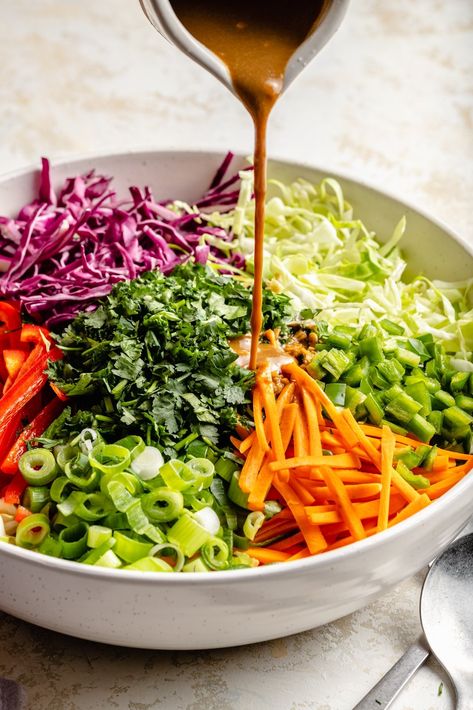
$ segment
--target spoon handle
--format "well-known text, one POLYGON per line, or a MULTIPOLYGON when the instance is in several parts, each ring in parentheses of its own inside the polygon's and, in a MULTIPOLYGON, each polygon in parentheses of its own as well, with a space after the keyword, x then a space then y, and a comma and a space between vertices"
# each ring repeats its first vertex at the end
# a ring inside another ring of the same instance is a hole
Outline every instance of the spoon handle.
POLYGON ((372 689, 352 710, 383 710, 388 708, 405 685, 428 657, 430 652, 424 644, 422 639, 418 639, 404 654, 372 689))

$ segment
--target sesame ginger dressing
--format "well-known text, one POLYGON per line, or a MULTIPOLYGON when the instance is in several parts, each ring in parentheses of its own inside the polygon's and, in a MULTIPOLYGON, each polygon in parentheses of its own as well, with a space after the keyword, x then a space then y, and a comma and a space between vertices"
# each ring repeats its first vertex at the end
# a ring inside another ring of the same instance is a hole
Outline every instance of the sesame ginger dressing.
POLYGON ((291 0, 171 0, 171 4, 178 18, 192 35, 220 58, 228 67, 235 90, 253 119, 255 133, 254 150, 254 191, 255 195, 254 254, 254 278, 251 323, 251 339, 248 362, 249 369, 255 369, 265 346, 258 346, 262 327, 263 249, 266 188, 266 134, 269 115, 283 88, 285 70, 291 56, 317 26, 329 7, 331 0, 297 0, 296 4, 291 0))

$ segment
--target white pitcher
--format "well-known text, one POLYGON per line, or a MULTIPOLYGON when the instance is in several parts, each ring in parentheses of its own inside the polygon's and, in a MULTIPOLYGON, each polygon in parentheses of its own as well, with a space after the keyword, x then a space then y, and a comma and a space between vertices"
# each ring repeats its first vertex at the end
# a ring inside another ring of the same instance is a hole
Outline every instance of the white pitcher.
MULTIPOLYGON (((150 21, 160 34, 186 54, 210 72, 226 86, 232 93, 236 94, 228 68, 222 60, 192 36, 179 20, 174 11, 169 0, 139 0, 144 12, 150 21)), ((316 55, 334 34, 340 25, 348 5, 348 0, 333 0, 320 23, 310 35, 299 47, 288 62, 285 72, 282 91, 285 91, 302 70, 316 55)))

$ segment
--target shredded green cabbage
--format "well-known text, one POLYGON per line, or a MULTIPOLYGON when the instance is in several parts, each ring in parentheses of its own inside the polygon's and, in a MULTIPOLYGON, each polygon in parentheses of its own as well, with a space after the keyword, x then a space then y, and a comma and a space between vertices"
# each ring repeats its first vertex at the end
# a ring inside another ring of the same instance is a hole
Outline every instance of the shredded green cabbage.
MULTIPOLYGON (((470 360, 473 347, 473 279, 452 283, 436 281, 420 276, 409 282, 402 281, 406 263, 397 247, 406 228, 406 219, 402 218, 387 243, 382 245, 361 221, 354 217, 352 207, 344 198, 341 187, 335 179, 327 178, 316 185, 301 179, 287 185, 277 181, 271 181, 273 196, 268 200, 266 210, 264 255, 265 263, 264 276, 272 289, 291 296, 294 318, 305 316, 308 309, 319 319, 333 326, 342 325, 360 326, 386 317, 402 326, 407 337, 430 333, 451 353, 458 353, 460 360, 470 360)), ((245 256, 248 270, 252 273, 254 245, 253 221, 254 217, 254 202, 252 198, 252 172, 242 171, 240 196, 236 209, 225 213, 213 213, 209 218, 210 223, 232 232, 237 237, 225 246, 245 256)))

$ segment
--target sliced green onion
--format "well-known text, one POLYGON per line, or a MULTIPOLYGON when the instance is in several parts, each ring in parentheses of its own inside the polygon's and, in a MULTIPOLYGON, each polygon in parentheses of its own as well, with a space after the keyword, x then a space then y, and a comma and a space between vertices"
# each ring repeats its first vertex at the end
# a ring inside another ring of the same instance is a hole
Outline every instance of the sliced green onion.
POLYGON ((275 515, 281 512, 282 508, 281 504, 277 501, 271 500, 267 500, 264 505, 264 512, 266 519, 270 519, 275 515))
POLYGON ((253 511, 249 513, 244 523, 243 528, 244 535, 250 540, 253 541, 258 531, 261 527, 266 519, 264 513, 260 511, 253 511))
POLYGON ((75 525, 63 529, 59 535, 59 539, 62 544, 62 556, 66 559, 76 559, 83 555, 87 547, 87 543, 88 525, 82 521, 75 525))
POLYGON ((131 570, 135 570, 147 572, 174 572, 173 568, 167 563, 163 560, 159 558, 147 556, 134 562, 128 565, 123 569, 131 570))
POLYGON ((94 564, 95 566, 99 566, 107 568, 116 569, 122 567, 122 562, 114 552, 112 549, 108 549, 94 564))
POLYGON ((205 489, 195 494, 188 493, 184 493, 183 496, 184 506, 191 509, 195 511, 201 510, 202 508, 209 507, 213 507, 214 499, 212 493, 208 490, 205 489))
POLYGON ((50 489, 45 486, 28 486, 25 491, 23 497, 23 505, 33 513, 37 513, 41 511, 43 507, 47 504, 50 499, 50 489))
POLYGON ((201 555, 204 562, 210 569, 219 570, 226 569, 229 565, 228 561, 229 551, 227 544, 222 539, 217 537, 214 537, 204 543, 201 549, 201 555))
POLYGON ((128 529, 129 527, 128 521, 125 513, 119 512, 113 512, 104 517, 101 523, 104 527, 108 527, 114 530, 121 530, 128 529))
POLYGON ((198 486, 198 489, 204 488, 208 488, 210 485, 215 473, 215 466, 210 460, 203 458, 194 458, 185 463, 194 475, 194 482, 193 486, 198 486))
POLYGON ((88 522, 94 522, 103 518, 107 513, 112 511, 113 507, 109 499, 102 493, 97 492, 95 493, 84 494, 82 500, 78 501, 74 509, 73 514, 88 522))
POLYGON ((79 448, 83 453, 88 454, 92 451, 92 449, 100 443, 102 439, 96 430, 89 428, 84 428, 80 433, 74 440, 71 444, 73 446, 78 445, 79 448))
POLYGON ((18 464, 21 473, 23 477, 30 485, 37 486, 41 486, 49 483, 54 480, 58 472, 55 459, 53 453, 47 449, 36 448, 26 451, 20 458, 18 464))
POLYGON ((230 485, 228 491, 228 498, 234 503, 239 506, 243 508, 248 508, 248 494, 242 491, 239 484, 239 478, 240 472, 235 470, 230 481, 230 485))
POLYGON ((64 445, 59 445, 54 448, 54 452, 56 459, 57 464, 60 469, 64 472, 66 463, 74 459, 77 454, 77 450, 68 444, 64 445))
POLYGON ((164 542, 165 536, 158 527, 150 523, 142 508, 141 501, 138 499, 127 509, 126 514, 130 528, 137 534, 146 536, 151 540, 156 543, 164 542))
POLYGON ((194 520, 198 521, 211 535, 216 535, 220 528, 220 520, 216 512, 210 507, 206 507, 194 513, 194 520))
POLYGON ((89 463, 89 457, 83 453, 79 453, 72 459, 66 462, 64 469, 66 476, 71 482, 75 486, 85 492, 93 491, 98 485, 100 475, 98 470, 91 467, 89 463))
POLYGON ((234 471, 239 469, 241 466, 232 459, 228 457, 224 454, 223 456, 219 458, 215 464, 215 473, 228 482, 231 478, 234 471))
POLYGON ((202 559, 199 557, 195 559, 190 561, 183 566, 182 572, 187 573, 204 572, 208 572, 210 571, 202 559))
POLYGON ((102 558, 107 552, 107 551, 113 548, 116 542, 114 538, 110 537, 109 539, 103 541, 100 546, 96 547, 92 549, 88 552, 83 555, 78 561, 84 564, 95 565, 101 557, 102 558))
POLYGON ((185 557, 181 549, 178 545, 167 542, 166 543, 158 544, 153 547, 150 552, 148 556, 156 557, 160 558, 160 553, 164 553, 167 557, 169 552, 175 557, 175 562, 172 567, 174 572, 180 572, 184 565, 185 557))
POLYGON ((159 472, 166 485, 173 490, 184 491, 189 490, 196 480, 195 473, 190 469, 188 465, 181 461, 176 459, 168 462, 162 466, 159 472))
POLYGON ((182 513, 184 506, 183 494, 179 491, 175 491, 162 487, 149 492, 141 497, 141 503, 144 513, 151 522, 156 523, 160 523, 169 522, 176 519, 182 513))
POLYGON ((126 562, 131 563, 149 554, 152 548, 152 543, 137 539, 128 533, 115 531, 113 535, 115 542, 114 552, 119 557, 126 562))
POLYGON ((111 538, 113 532, 111 528, 103 526, 97 525, 91 525, 88 530, 87 543, 88 548, 97 548, 101 546, 105 542, 111 538))
POLYGON ((23 519, 18 525, 15 536, 16 544, 21 547, 28 548, 34 548, 39 547, 50 531, 50 526, 48 518, 44 515, 39 513, 30 515, 23 519))
POLYGON ((37 549, 41 553, 49 556, 56 557, 62 557, 62 543, 58 539, 54 537, 50 534, 46 535, 41 543, 37 549))
MULTIPOLYGON (((185 512, 168 531, 167 535, 169 541, 179 546, 187 557, 193 556, 202 546, 206 542, 215 534, 204 527, 195 517, 203 512, 199 511, 194 514, 185 512)), ((209 510, 208 508, 202 510, 209 510)))
POLYGON ((131 462, 145 449, 145 443, 141 437, 137 435, 129 435, 115 442, 117 446, 118 445, 127 448, 130 453, 131 462))
POLYGON ((130 466, 131 470, 144 481, 149 480, 157 476, 164 462, 161 452, 156 447, 150 446, 145 446, 143 450, 135 457, 130 466))
POLYGON ((105 474, 116 474, 120 473, 126 469, 130 463, 130 451, 126 447, 115 444, 101 444, 93 449, 89 455, 89 462, 93 469, 97 469, 105 474))
POLYGON ((57 503, 63 502, 67 498, 70 493, 72 489, 72 485, 70 481, 66 476, 60 476, 53 481, 50 490, 50 496, 53 501, 57 503))

